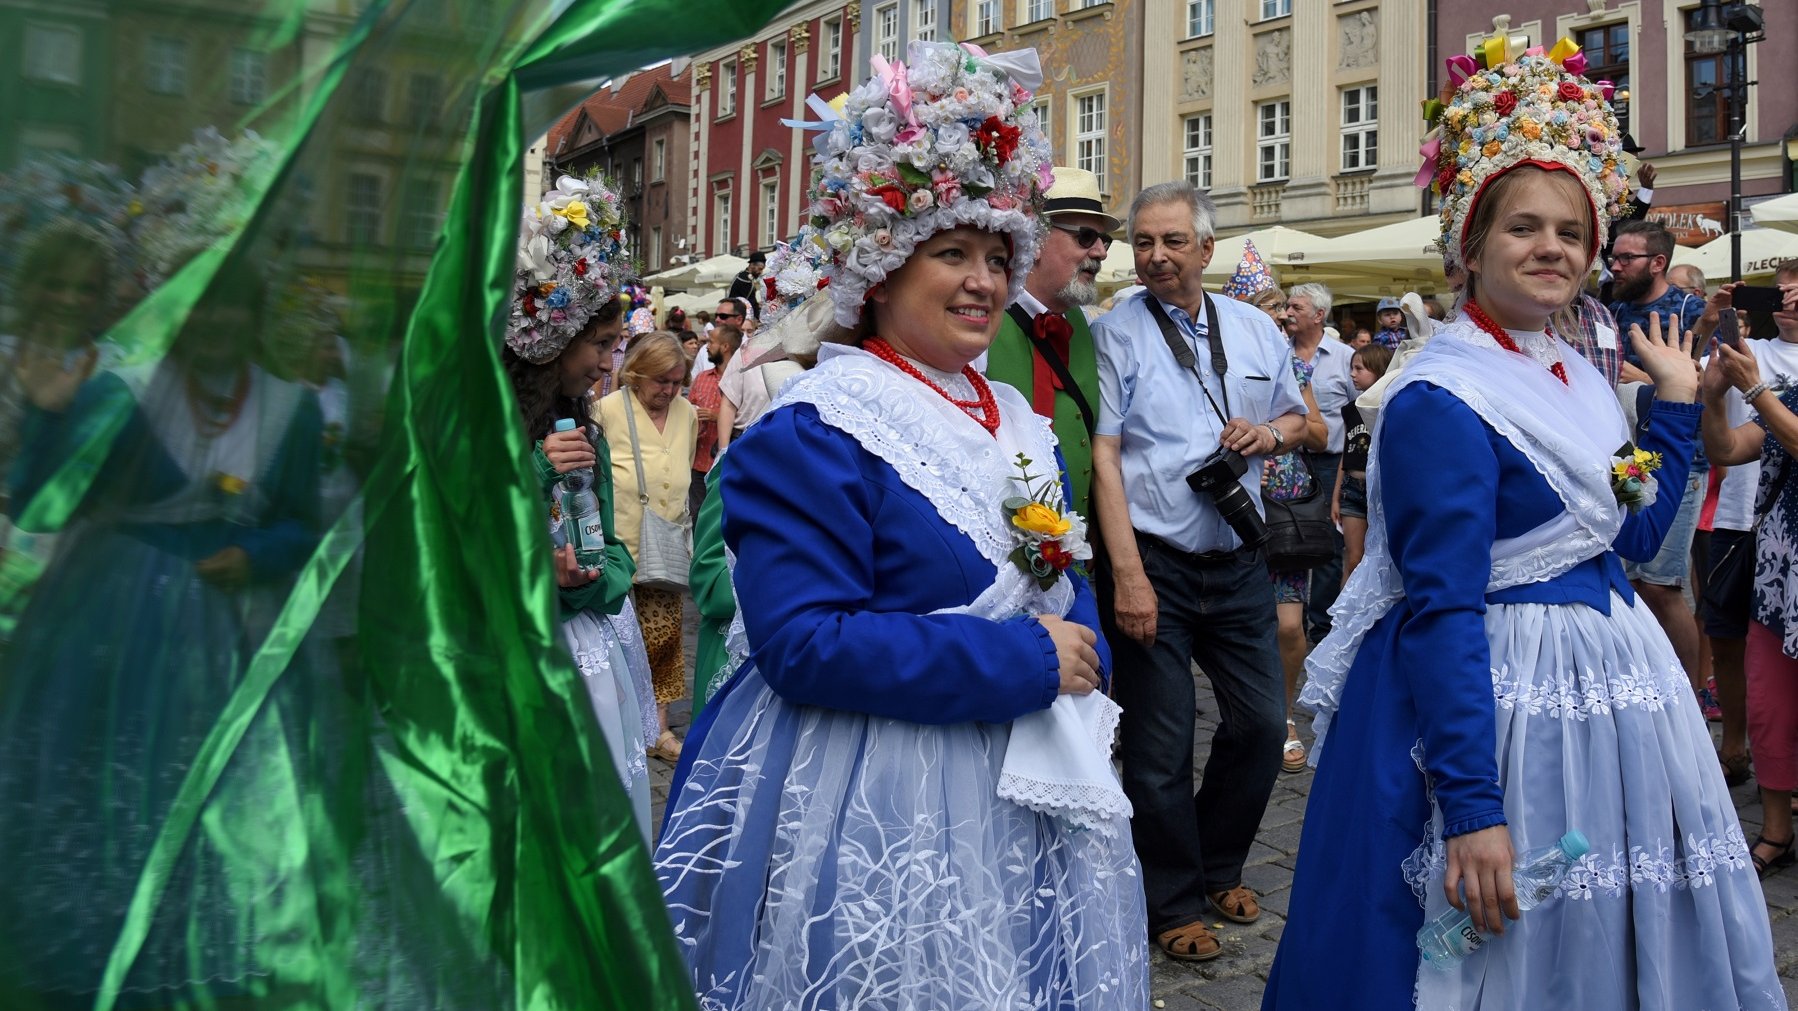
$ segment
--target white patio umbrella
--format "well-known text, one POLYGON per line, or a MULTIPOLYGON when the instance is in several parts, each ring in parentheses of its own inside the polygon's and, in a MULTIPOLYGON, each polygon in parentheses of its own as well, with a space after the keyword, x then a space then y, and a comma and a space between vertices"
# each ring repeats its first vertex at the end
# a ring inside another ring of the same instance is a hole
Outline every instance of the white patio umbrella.
POLYGON ((1293 263, 1306 262, 1311 252, 1321 248, 1329 241, 1315 234, 1277 225, 1217 240, 1215 252, 1203 275, 1207 283, 1226 281, 1233 275, 1242 256, 1245 241, 1252 241, 1264 261, 1272 268, 1283 285, 1287 283, 1285 267, 1293 263))
POLYGON ((647 276, 643 280, 648 285, 659 286, 671 291, 727 286, 733 278, 747 266, 747 260, 730 254, 721 254, 700 261, 647 276))
MULTIPOLYGON (((1798 233, 1768 228, 1759 228, 1742 231, 1741 267, 1743 278, 1770 275, 1781 262, 1798 257, 1798 233)), ((1732 256, 1731 235, 1726 234, 1694 250, 1682 249, 1675 252, 1674 263, 1689 263, 1704 272, 1707 278, 1725 280, 1730 277, 1732 256)))
POLYGON ((1760 203, 1751 208, 1751 214, 1755 222, 1762 227, 1791 232, 1798 232, 1798 194, 1791 194, 1760 203))

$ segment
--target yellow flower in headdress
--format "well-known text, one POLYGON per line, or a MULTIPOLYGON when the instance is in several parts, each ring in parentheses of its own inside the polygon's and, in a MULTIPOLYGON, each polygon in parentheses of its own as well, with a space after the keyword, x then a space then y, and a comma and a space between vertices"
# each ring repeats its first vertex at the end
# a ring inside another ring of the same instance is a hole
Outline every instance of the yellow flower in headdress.
POLYGON ((1496 157, 1503 149, 1503 143, 1497 140, 1487 141, 1482 150, 1483 155, 1487 157, 1496 157))
POLYGON ((1531 119, 1519 119, 1514 128, 1526 138, 1532 141, 1539 140, 1542 135, 1542 125, 1536 121, 1531 119))
POLYGON ((558 214, 566 218, 570 224, 578 228, 585 228, 589 223, 589 208, 585 202, 577 200, 572 200, 556 210, 558 214))

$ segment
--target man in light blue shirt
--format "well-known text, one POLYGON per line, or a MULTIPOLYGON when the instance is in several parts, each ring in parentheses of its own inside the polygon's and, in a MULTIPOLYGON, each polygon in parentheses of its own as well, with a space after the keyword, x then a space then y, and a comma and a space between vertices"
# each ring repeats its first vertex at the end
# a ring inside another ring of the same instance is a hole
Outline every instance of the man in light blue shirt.
POLYGON ((1239 482, 1259 514, 1262 460, 1297 445, 1306 411, 1292 368, 1289 344, 1263 311, 1225 297, 1206 298, 1201 276, 1214 251, 1214 208, 1207 196, 1182 181, 1146 187, 1131 206, 1129 228, 1138 275, 1147 285, 1094 324, 1101 401, 1094 439, 1093 496, 1109 567, 1111 607, 1102 609, 1114 655, 1114 695, 1124 710, 1121 741, 1124 787, 1134 806, 1133 837, 1143 869, 1151 935, 1168 955, 1185 960, 1213 959, 1223 949, 1205 925, 1209 906, 1235 922, 1253 922, 1260 913, 1254 894, 1242 884, 1242 868, 1280 768, 1285 723, 1282 669, 1276 649, 1274 595, 1260 549, 1245 545, 1212 501, 1186 480, 1224 446, 1243 455, 1248 465, 1239 482), (1196 690, 1189 664, 1197 661, 1219 695, 1221 719, 1198 795, 1191 790, 1196 690), (1168 340, 1183 341, 1196 360, 1192 369, 1179 364, 1168 340), (1172 333, 1164 337, 1157 310, 1169 320, 1172 333))
MULTIPOLYGON (((1329 436, 1324 450, 1309 455, 1312 473, 1327 496, 1335 486, 1345 440, 1342 408, 1356 395, 1350 376, 1354 348, 1325 336, 1324 327, 1333 303, 1333 295, 1325 285, 1314 283, 1295 284, 1289 298, 1286 328, 1294 356, 1311 368, 1311 392, 1319 412, 1324 416, 1329 436)), ((1339 532, 1335 537, 1335 558, 1311 572, 1306 614, 1309 641, 1315 645, 1331 628, 1328 610, 1337 598, 1343 576, 1343 542, 1339 532)))

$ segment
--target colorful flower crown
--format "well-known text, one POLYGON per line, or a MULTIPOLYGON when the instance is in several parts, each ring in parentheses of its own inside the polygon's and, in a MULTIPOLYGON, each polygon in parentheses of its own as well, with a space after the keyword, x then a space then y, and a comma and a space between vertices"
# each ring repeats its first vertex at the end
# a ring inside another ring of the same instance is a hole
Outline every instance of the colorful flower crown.
POLYGON ((525 208, 520 228, 518 263, 512 308, 506 335, 507 345, 522 359, 538 365, 555 359, 588 324, 598 309, 618 296, 628 272, 622 258, 624 218, 617 190, 596 173, 584 179, 563 175, 536 205, 525 208))
POLYGON ((760 325, 765 328, 773 325, 812 295, 828 285, 825 269, 830 256, 816 229, 808 222, 791 242, 777 242, 775 250, 768 254, 765 270, 760 278, 765 290, 761 303, 762 311, 760 325))
POLYGON ((810 218, 827 251, 825 267, 839 324, 857 326, 867 291, 906 261, 918 244, 937 232, 968 225, 1009 236, 1012 245, 1010 298, 1016 299, 1037 255, 1041 233, 1037 215, 1044 191, 1053 183, 1051 151, 1029 103, 1043 76, 1034 50, 992 55, 968 44, 912 42, 906 63, 889 63, 878 55, 871 60, 876 75, 850 93, 840 113, 814 96, 809 103, 822 122, 788 124, 822 131, 810 185, 810 218))
POLYGON ((1521 52, 1520 37, 1495 36, 1481 45, 1475 54, 1448 59, 1448 81, 1439 97, 1423 102, 1425 121, 1438 126, 1427 135, 1420 151, 1425 160, 1415 182, 1432 189, 1440 198, 1445 264, 1462 264, 1467 229, 1476 202, 1488 182, 1521 163, 1536 162, 1568 168, 1586 189, 1594 215, 1593 250, 1608 232, 1610 222, 1625 214, 1630 190, 1622 158, 1622 132, 1610 105, 1612 83, 1585 79, 1586 59, 1571 39, 1563 39, 1545 53, 1539 46, 1521 52))
MULTIPOLYGON (((0 244, 0 306, 14 308, 18 289, 34 283, 37 279, 17 277, 22 254, 38 240, 53 241, 49 235, 81 234, 107 251, 113 272, 129 272, 131 248, 125 233, 133 216, 143 211, 133 187, 115 167, 58 153, 51 153, 33 157, 8 173, 0 174, 0 234, 8 238, 0 244)), ((103 317, 116 291, 91 292, 96 317, 103 317)))
POLYGON ((249 130, 229 141, 212 126, 196 130, 193 140, 176 150, 168 159, 144 172, 132 221, 132 239, 144 289, 152 290, 192 258, 241 226, 256 209, 255 198, 279 165, 280 145, 249 130))

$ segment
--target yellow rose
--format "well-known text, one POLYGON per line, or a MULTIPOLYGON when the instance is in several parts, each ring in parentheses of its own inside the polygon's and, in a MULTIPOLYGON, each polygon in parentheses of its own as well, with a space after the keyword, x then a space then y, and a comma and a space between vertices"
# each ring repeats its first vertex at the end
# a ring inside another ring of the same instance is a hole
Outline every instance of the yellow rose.
POLYGON ((1518 124, 1517 129, 1528 139, 1532 141, 1539 140, 1542 134, 1542 126, 1537 122, 1533 120, 1523 120, 1518 124))
POLYGON ((1031 503, 1013 513, 1012 523, 1022 530, 1050 537, 1059 537, 1067 533, 1071 528, 1071 524, 1053 509, 1039 503, 1031 503))
POLYGON ((1482 150, 1485 157, 1496 157, 1503 150, 1503 146, 1501 142, 1496 140, 1486 142, 1482 150))
POLYGON ((578 228, 586 228, 589 223, 589 209, 585 203, 574 199, 556 212, 566 218, 570 224, 578 228))

